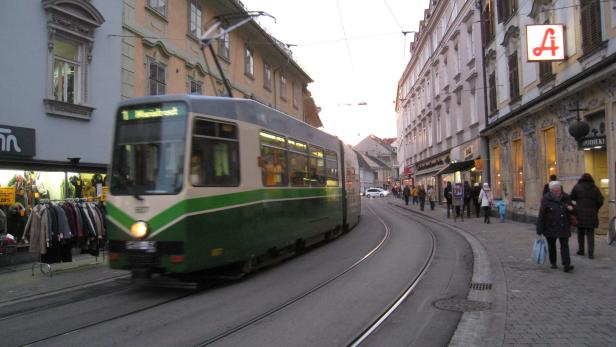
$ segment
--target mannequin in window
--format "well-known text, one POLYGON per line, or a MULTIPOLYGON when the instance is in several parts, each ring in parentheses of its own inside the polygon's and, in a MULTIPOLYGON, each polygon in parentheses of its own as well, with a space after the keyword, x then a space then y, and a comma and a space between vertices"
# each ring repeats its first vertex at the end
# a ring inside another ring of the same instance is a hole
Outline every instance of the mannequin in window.
POLYGON ((82 196, 83 182, 79 176, 74 176, 69 179, 70 183, 74 186, 75 190, 75 197, 77 198, 81 198, 82 196))

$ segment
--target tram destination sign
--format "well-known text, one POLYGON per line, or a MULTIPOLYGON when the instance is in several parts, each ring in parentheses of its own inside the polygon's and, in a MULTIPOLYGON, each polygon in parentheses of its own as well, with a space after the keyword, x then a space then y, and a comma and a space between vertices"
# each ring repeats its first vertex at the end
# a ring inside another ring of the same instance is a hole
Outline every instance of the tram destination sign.
POLYGON ((169 104, 147 105, 145 107, 137 108, 127 108, 121 110, 122 120, 128 121, 129 120, 137 120, 144 119, 169 117, 184 116, 186 113, 186 108, 185 104, 181 103, 167 103, 169 104))
POLYGON ((529 62, 552 61, 566 60, 564 33, 564 25, 560 24, 548 24, 544 25, 526 25, 526 32, 527 58, 529 62))
POLYGON ((10 126, 0 124, 0 157, 31 157, 35 156, 35 129, 10 126))

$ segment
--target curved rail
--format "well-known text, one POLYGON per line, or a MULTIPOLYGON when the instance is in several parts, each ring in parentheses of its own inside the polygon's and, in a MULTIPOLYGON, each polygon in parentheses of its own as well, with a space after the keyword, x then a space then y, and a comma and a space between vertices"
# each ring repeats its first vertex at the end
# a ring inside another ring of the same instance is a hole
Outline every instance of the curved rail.
MULTIPOLYGON (((432 245, 429 256, 421 268, 420 272, 404 291, 384 313, 380 315, 377 319, 356 338, 348 344, 348 346, 355 347, 360 345, 389 318, 415 289, 425 275, 433 260, 436 249, 436 238, 430 227, 426 227, 432 239, 432 245)), ((405 216, 412 219, 417 222, 418 221, 414 219, 409 215, 405 214, 405 216)), ((377 215, 383 224, 381 217, 377 215)), ((419 223, 425 225, 423 223, 419 223)))
POLYGON ((391 233, 390 229, 384 221, 370 208, 368 208, 380 221, 383 225, 385 229, 385 235, 377 245, 360 259, 341 272, 325 280, 293 298, 275 307, 268 311, 258 315, 252 318, 202 342, 196 345, 199 346, 205 346, 211 344, 254 324, 276 313, 306 297, 329 284, 333 282, 354 269, 369 258, 382 247, 386 240, 389 239, 391 233))

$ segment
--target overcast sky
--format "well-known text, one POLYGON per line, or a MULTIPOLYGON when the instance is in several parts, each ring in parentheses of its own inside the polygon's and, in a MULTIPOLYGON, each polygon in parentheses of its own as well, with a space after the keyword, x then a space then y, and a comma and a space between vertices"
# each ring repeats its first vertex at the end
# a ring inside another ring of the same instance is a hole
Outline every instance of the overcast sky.
POLYGON ((409 58, 408 47, 413 38, 413 34, 406 35, 406 43, 402 31, 416 31, 429 0, 317 0, 307 1, 285 0, 242 0, 248 11, 264 11, 275 17, 277 21, 264 17, 258 22, 283 43, 297 45, 291 47, 296 60, 315 82, 308 86, 317 104, 322 108, 320 115, 324 125, 324 130, 339 137, 345 142, 353 145, 370 134, 382 137, 396 137, 395 108, 394 103, 398 81, 409 58), (366 102, 365 106, 357 105, 366 102))

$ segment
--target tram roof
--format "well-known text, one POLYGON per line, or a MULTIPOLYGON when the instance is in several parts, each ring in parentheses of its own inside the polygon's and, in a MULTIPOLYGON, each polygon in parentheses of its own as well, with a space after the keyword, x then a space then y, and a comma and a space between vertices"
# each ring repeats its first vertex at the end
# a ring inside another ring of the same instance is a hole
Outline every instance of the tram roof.
POLYGON ((189 112, 246 122, 261 126, 264 130, 268 130, 330 149, 338 150, 338 138, 286 114, 253 100, 249 99, 183 94, 172 94, 168 95, 149 96, 125 100, 120 103, 119 107, 131 106, 139 104, 147 104, 180 101, 187 102, 189 112))

